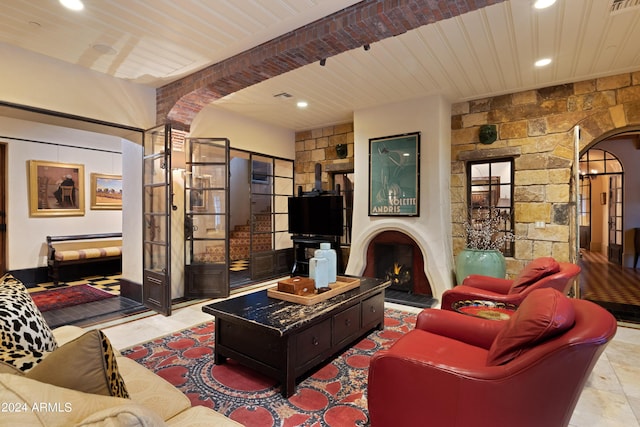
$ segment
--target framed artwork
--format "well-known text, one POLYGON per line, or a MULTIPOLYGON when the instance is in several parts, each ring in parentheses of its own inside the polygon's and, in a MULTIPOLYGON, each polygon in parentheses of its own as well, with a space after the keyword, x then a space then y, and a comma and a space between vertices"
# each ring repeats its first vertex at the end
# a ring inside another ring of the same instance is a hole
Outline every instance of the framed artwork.
POLYGON ((419 180, 420 148, 420 132, 369 139, 369 216, 419 216, 419 180))
POLYGON ((85 215, 84 180, 84 166, 79 164, 71 164, 33 160, 29 160, 28 164, 29 170, 29 196, 30 216, 35 217, 80 216, 85 215))
POLYGON ((122 175, 109 175, 105 174, 91 173, 91 209, 96 210, 122 210, 122 175))
POLYGON ((253 160, 252 163, 252 178, 251 176, 252 183, 261 184, 269 184, 269 178, 271 174, 271 163, 264 162, 256 160, 253 160))

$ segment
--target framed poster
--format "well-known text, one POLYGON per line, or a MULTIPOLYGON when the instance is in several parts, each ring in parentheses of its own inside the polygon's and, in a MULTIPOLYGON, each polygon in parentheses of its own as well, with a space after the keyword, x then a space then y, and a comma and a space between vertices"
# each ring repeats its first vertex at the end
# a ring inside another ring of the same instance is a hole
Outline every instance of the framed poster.
POLYGON ((47 216, 51 217, 60 216, 81 216, 85 214, 84 182, 84 166, 79 164, 69 164, 45 161, 31 160, 28 162, 29 172, 29 196, 30 216, 35 217, 47 216))
POLYGON ((419 164, 420 132, 377 138, 369 139, 369 216, 419 216, 419 164))
POLYGON ((122 210, 122 175, 111 175, 92 173, 91 176, 91 209, 96 210, 122 210))

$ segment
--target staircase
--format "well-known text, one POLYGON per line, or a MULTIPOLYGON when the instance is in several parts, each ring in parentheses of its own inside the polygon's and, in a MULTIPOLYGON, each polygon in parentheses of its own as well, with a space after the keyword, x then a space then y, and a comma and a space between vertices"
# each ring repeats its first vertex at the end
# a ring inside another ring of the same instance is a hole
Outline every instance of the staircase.
MULTIPOLYGON (((244 225, 236 225, 230 233, 229 240, 229 255, 230 261, 250 259, 251 227, 249 223, 244 225)), ((255 215, 253 242, 253 252, 263 252, 272 250, 271 217, 270 213, 261 213, 255 215)), ((215 246, 208 246, 205 253, 197 254, 194 261, 211 263, 224 262, 224 247, 217 245, 215 246)))

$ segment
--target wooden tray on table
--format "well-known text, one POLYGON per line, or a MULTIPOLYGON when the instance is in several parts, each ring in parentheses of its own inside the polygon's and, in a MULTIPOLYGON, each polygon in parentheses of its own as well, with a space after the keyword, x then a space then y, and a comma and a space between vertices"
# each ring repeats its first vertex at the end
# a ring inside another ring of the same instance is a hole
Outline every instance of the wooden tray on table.
POLYGON ((322 293, 318 293, 303 295, 298 295, 280 291, 275 287, 267 289, 267 295, 270 297, 304 305, 312 305, 326 300, 330 298, 360 286, 360 279, 356 278, 341 276, 337 276, 336 281, 337 282, 329 284, 330 290, 322 293))

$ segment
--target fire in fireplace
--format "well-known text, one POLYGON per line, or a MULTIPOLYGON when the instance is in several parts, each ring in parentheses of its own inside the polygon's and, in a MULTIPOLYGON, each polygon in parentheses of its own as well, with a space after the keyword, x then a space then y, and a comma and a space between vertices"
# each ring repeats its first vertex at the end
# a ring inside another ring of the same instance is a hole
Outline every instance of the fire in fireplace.
POLYGON ((413 288, 413 279, 412 275, 413 261, 413 248, 411 245, 399 244, 389 244, 375 243, 374 247, 376 271, 376 277, 380 277, 391 282, 390 289, 408 292, 412 292, 413 288))

